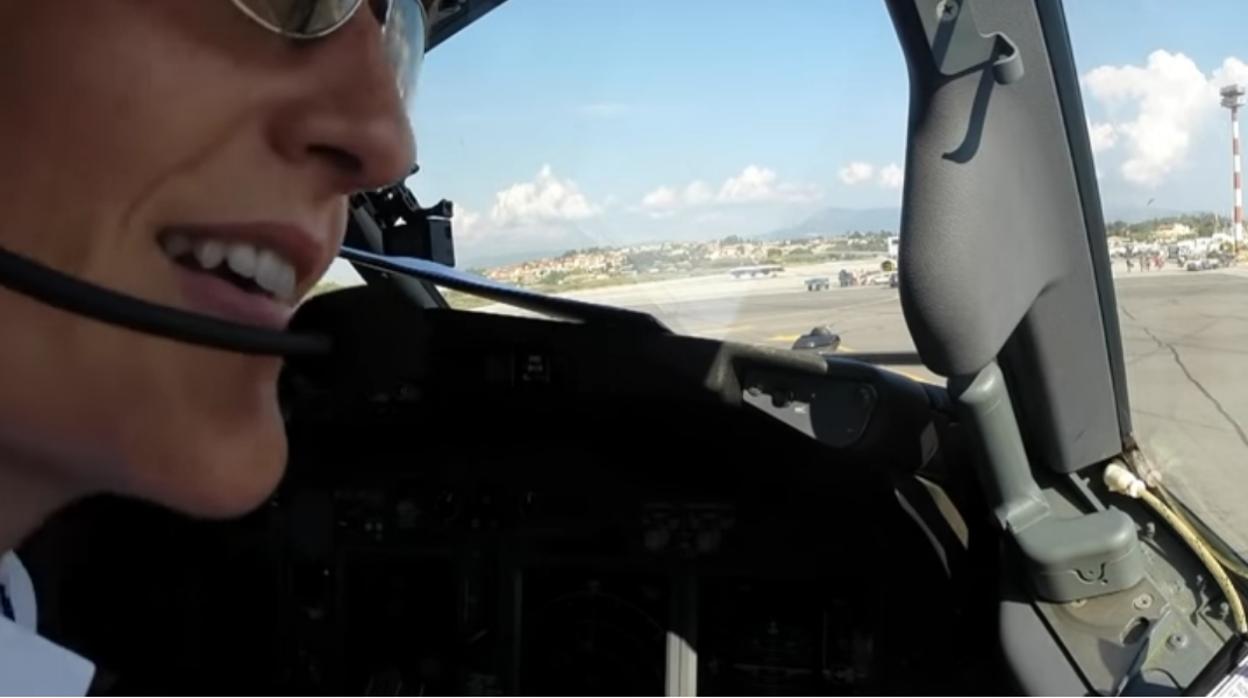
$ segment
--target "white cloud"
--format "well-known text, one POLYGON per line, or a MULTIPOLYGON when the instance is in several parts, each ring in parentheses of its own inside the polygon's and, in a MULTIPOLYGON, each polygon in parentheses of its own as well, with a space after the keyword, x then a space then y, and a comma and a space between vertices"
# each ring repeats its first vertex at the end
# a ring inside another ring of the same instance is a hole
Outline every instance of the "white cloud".
POLYGON ((1127 152, 1119 170, 1126 181, 1141 186, 1156 187, 1185 162, 1191 150, 1194 136, 1218 108, 1218 83, 1239 74, 1248 75, 1244 65, 1236 59, 1229 59, 1209 78, 1184 54, 1158 50, 1149 54, 1146 65, 1102 66, 1086 73, 1083 82, 1090 95, 1102 103, 1108 113, 1126 117, 1091 127, 1093 142, 1107 148, 1122 142, 1127 152))
POLYGON ((843 183, 849 186, 853 186, 874 181, 880 188, 893 190, 900 189, 904 182, 904 169, 895 163, 879 166, 869 162, 861 161, 855 161, 847 164, 839 170, 838 177, 843 183))
POLYGON ((720 188, 717 200, 722 203, 739 203, 760 201, 772 199, 776 197, 774 186, 777 176, 774 170, 765 167, 761 167, 750 164, 740 174, 727 179, 720 188))
POLYGON ((684 200, 688 205, 695 206, 701 205, 707 203, 712 200, 713 196, 712 188, 704 182, 700 180, 696 180, 687 185, 684 191, 684 200))
POLYGON ((679 208, 700 206, 710 202, 715 197, 712 189, 704 182, 700 180, 693 180, 682 190, 677 190, 666 186, 662 186, 648 193, 642 198, 641 207, 652 212, 670 212, 679 208))
POLYGON ((473 241, 480 238, 482 231, 480 224, 481 215, 457 204, 454 208, 452 219, 452 227, 456 239, 464 241, 473 241))
POLYGON ((643 208, 650 209, 668 209, 676 207, 679 203, 677 193, 673 190, 667 187, 659 187, 659 188, 645 195, 642 199, 641 204, 643 208))
POLYGON ((1111 149, 1116 145, 1118 137, 1118 132, 1113 123, 1093 123, 1089 122, 1088 131, 1092 149, 1094 153, 1106 151, 1111 149))
POLYGON ((1248 64, 1235 57, 1227 57, 1220 66, 1213 71, 1211 79, 1212 85, 1218 90, 1231 84, 1248 85, 1248 64))
POLYGON ((561 222, 581 220, 595 216, 601 212, 601 207, 590 202, 571 180, 561 180, 555 177, 549 164, 543 166, 533 181, 515 184, 495 195, 496 199, 490 213, 490 219, 496 226, 505 227, 535 223, 561 222))
POLYGON ((871 179, 875 173, 875 169, 874 165, 864 162, 852 162, 840 169, 838 175, 841 181, 848 185, 854 185, 871 179))
POLYGON ((662 186, 646 194, 641 201, 640 208, 649 212, 652 217, 664 216, 678 209, 700 207, 712 204, 727 205, 766 202, 805 202, 820 198, 821 191, 813 185, 795 182, 781 181, 775 171, 766 167, 752 164, 747 166, 739 173, 726 179, 717 190, 702 180, 693 180, 682 188, 662 186))
POLYGON ((890 163, 879 170, 879 185, 886 189, 900 189, 904 182, 904 172, 902 168, 895 163, 890 163))

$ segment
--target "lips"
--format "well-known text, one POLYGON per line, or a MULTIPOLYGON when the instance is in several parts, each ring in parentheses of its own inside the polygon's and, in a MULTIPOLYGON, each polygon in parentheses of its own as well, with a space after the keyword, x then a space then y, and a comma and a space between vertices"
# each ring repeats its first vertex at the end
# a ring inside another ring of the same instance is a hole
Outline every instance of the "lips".
POLYGON ((158 238, 162 251, 176 266, 182 292, 191 309, 224 319, 274 329, 285 327, 299 297, 299 290, 319 265, 322 248, 312 235, 299 228, 285 224, 172 225, 162 230, 158 238))

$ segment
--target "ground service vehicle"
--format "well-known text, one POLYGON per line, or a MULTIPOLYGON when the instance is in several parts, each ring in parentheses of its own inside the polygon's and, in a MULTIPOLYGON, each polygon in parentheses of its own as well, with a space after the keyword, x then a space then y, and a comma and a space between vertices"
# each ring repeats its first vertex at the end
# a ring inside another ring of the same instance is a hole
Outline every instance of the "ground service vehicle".
POLYGON ((795 351, 811 350, 819 352, 835 352, 839 346, 841 339, 838 333, 826 326, 817 326, 807 333, 797 338, 791 349, 795 351))
MULTIPOLYGON (((334 337, 333 357, 290 361, 280 384, 291 444, 288 476, 267 506, 236 523, 200 523, 132 503, 95 499, 62 515, 21 551, 42 590, 45 634, 97 660, 103 693, 221 693, 816 695, 841 694, 1177 694, 1208 691, 1241 657, 1244 626, 1236 588, 1212 570, 1235 553, 1165 489, 1146 489, 1184 524, 1161 517, 1135 484, 1153 468, 1132 424, 1123 340, 1085 111, 1062 5, 1056 0, 886 0, 911 84, 895 292, 867 287, 816 295, 788 288, 811 304, 899 302, 914 351, 805 352, 680 333, 650 313, 565 295, 545 295, 458 271, 430 244, 396 244, 421 231, 419 210, 356 218, 344 253, 368 283, 319 295, 301 307, 295 326, 334 337), (522 308, 527 314, 471 312, 451 306, 450 291, 522 308), (889 369, 920 364, 940 381, 925 383, 889 369)), ((519 12, 532 1, 459 0, 435 27, 434 49, 495 12, 519 12)), ((760 169, 751 188, 689 188, 691 208, 724 192, 770 193, 760 169)), ((878 327, 864 321, 851 333, 838 325, 856 347, 878 327)), ((658 222, 675 195, 651 198, 658 222)), ((760 295, 761 319, 783 313, 760 295)))

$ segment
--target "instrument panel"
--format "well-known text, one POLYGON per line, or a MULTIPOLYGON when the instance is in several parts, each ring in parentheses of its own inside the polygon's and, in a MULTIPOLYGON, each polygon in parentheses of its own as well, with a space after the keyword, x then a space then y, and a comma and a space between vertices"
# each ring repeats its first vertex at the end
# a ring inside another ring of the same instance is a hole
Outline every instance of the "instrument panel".
POLYGON ((414 312, 405 300, 370 287, 328 294, 306 304, 295 322, 347 338, 333 362, 291 364, 283 377, 282 394, 291 447, 288 477, 266 508, 239 522, 212 525, 118 502, 92 503, 69 527, 94 555, 64 562, 67 579, 99 578, 98 566, 112 569, 111 582, 50 592, 64 601, 51 613, 66 620, 90 606, 91 625, 67 623, 50 633, 98 660, 117 692, 158 692, 196 674, 216 689, 384 694, 621 694, 787 695, 927 691, 950 651, 915 644, 916 628, 949 628, 949 578, 929 540, 898 505, 893 479, 942 458, 936 433, 944 433, 939 394, 875 367, 667 334, 448 311, 414 312), (130 638, 158 626, 124 623, 118 607, 178 628, 164 637, 195 638, 193 648, 130 638))

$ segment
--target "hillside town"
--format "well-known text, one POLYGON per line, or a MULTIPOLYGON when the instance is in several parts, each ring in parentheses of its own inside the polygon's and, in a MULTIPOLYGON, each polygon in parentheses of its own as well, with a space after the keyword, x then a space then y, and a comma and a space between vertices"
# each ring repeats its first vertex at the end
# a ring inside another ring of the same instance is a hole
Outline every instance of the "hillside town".
MULTIPOLYGON (((823 262, 895 255, 895 233, 888 231, 855 232, 776 240, 730 236, 710 241, 662 242, 615 247, 605 246, 568 251, 561 255, 472 271, 500 282, 551 292, 728 272, 736 268, 760 265, 798 266, 823 262)), ((1211 264, 1228 265, 1236 255, 1233 235, 1226 227, 1226 221, 1211 214, 1190 214, 1131 223, 1114 221, 1107 224, 1107 243, 1112 260, 1129 268, 1159 267, 1166 262, 1186 267, 1195 261, 1207 267, 1211 264)))
POLYGON ((532 288, 558 288, 583 287, 671 277, 718 273, 736 268, 757 265, 799 265, 846 259, 870 257, 886 254, 891 232, 873 231, 834 236, 807 237, 799 239, 770 241, 731 236, 712 241, 690 242, 666 242, 617 247, 595 247, 567 252, 559 256, 475 271, 496 281, 532 288))

